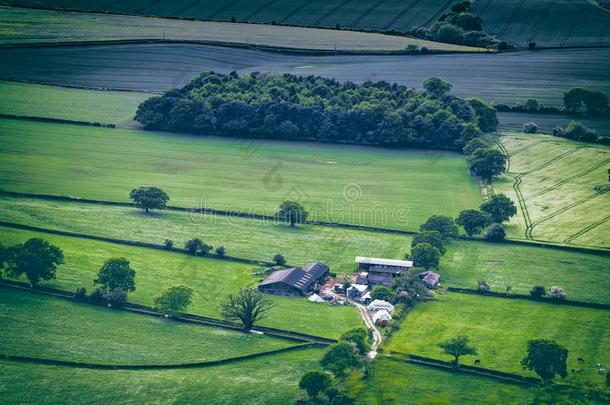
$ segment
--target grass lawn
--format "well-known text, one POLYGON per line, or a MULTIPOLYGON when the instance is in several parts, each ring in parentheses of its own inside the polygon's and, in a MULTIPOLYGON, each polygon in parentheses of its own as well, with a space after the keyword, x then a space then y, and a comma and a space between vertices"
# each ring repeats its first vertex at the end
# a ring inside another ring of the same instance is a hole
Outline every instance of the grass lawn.
POLYGON ((176 364, 214 360, 267 351, 292 346, 293 342, 217 328, 191 325, 99 307, 92 306, 0 287, 0 321, 2 325, 0 353, 50 359, 92 363, 132 365, 141 364, 176 364))
POLYGON ((610 363, 610 354, 607 349, 610 342, 610 318, 607 311, 534 302, 522 300, 512 300, 452 293, 439 297, 437 301, 420 305, 405 318, 399 331, 394 334, 387 344, 387 349, 448 360, 452 358, 443 354, 437 344, 453 336, 466 335, 478 350, 478 355, 464 358, 461 362, 472 365, 474 359, 480 359, 482 367, 534 376, 533 372, 521 370, 520 362, 526 352, 526 344, 529 339, 546 338, 554 340, 569 350, 568 369, 581 368, 576 361, 580 357, 585 358, 584 375, 592 382, 601 384, 606 376, 600 376, 594 366, 597 363, 606 364, 610 363))
POLYGON ((0 92, 3 96, 0 100, 0 114, 38 117, 121 125, 132 121, 140 103, 151 96, 151 94, 133 92, 101 91, 6 81, 0 81, 0 92))
POLYGON ((582 143, 542 134, 529 135, 518 133, 506 133, 498 139, 510 156, 509 172, 492 184, 495 190, 507 195, 516 202, 521 200, 526 209, 519 208, 518 216, 513 217, 508 227, 509 235, 515 237, 530 238, 558 243, 574 244, 610 248, 610 233, 604 232, 596 233, 597 237, 591 238, 587 236, 587 232, 597 232, 595 228, 602 227, 610 220, 606 208, 610 202, 610 195, 607 180, 607 169, 610 162, 610 147, 601 145, 582 143))
POLYGON ((431 214, 456 215, 460 210, 479 206, 482 195, 475 180, 467 174, 464 156, 438 151, 396 150, 308 143, 230 140, 125 130, 11 120, 0 120, 0 189, 16 191, 77 196, 105 200, 127 201, 130 190, 137 186, 149 184, 163 188, 171 197, 170 204, 191 207, 201 206, 258 213, 273 214, 281 202, 289 199, 299 201, 311 214, 314 219, 408 229, 415 229, 431 214))
POLYGON ((397 403, 420 404, 449 404, 480 403, 527 404, 532 394, 531 389, 511 384, 506 384, 490 379, 418 366, 396 361, 378 356, 371 368, 372 377, 367 380, 362 380, 359 375, 350 376, 346 384, 352 395, 359 399, 357 403, 364 404, 393 404, 397 403))
MULTIPOLYGON (((206 258, 193 257, 177 253, 157 251, 151 249, 122 246, 108 243, 1 228, 0 242, 6 245, 12 245, 33 237, 42 237, 64 250, 65 263, 58 268, 57 279, 44 284, 67 290, 73 291, 82 286, 91 291, 98 270, 107 259, 117 257, 124 257, 130 260, 132 268, 136 271, 136 291, 129 294, 131 301, 147 305, 152 305, 153 298, 161 289, 183 283, 194 289, 193 305, 189 308, 189 312, 214 317, 220 317, 220 304, 227 294, 233 293, 246 286, 255 286, 262 277, 253 274, 260 269, 248 265, 206 258)), ((354 307, 339 307, 310 303, 305 298, 271 297, 277 305, 260 324, 327 337, 337 337, 345 330, 360 325, 360 319, 354 307)))
POLYGON ((66 403, 75 404, 141 403, 173 404, 190 403, 243 403, 245 398, 249 404, 283 404, 292 403, 303 394, 298 387, 298 381, 305 372, 319 368, 318 362, 323 353, 322 349, 308 349, 203 369, 191 369, 152 371, 105 371, 22 364, 0 361, 0 385, 2 389, 2 401, 9 403, 25 403, 48 404, 66 403))
POLYGON ((402 51, 412 44, 434 50, 461 52, 486 52, 487 49, 441 43, 414 38, 352 31, 270 25, 201 21, 189 21, 121 15, 63 12, 1 7, 0 18, 5 21, 4 28, 0 33, 0 43, 12 44, 31 43, 153 39, 211 42, 318 50, 381 51, 402 51))

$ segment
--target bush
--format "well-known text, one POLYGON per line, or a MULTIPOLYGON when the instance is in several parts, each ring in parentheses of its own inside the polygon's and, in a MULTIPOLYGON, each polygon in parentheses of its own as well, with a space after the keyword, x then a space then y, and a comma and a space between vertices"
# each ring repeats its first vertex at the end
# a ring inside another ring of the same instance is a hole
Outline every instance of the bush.
POLYGON ((106 304, 106 300, 104 292, 99 288, 95 288, 90 294, 88 299, 89 303, 96 305, 104 305, 106 304))
POLYGON ((86 289, 87 288, 82 287, 78 288, 73 296, 74 299, 80 301, 85 301, 87 298, 87 293, 86 289))
POLYGON ((283 266, 286 264, 286 260, 283 255, 278 253, 273 258, 273 262, 278 266, 283 266))
POLYGON ((530 291, 530 295, 535 298, 540 298, 546 295, 546 290, 544 286, 539 285, 535 285, 530 291))
POLYGON ((226 250, 225 246, 218 246, 220 247, 216 248, 215 253, 216 255, 221 257, 225 255, 226 250))
POLYGON ((120 308, 124 307, 127 302, 127 292, 121 289, 116 289, 105 295, 106 300, 111 307, 116 308, 120 308))
POLYGON ((371 298, 374 299, 384 300, 385 301, 392 302, 395 296, 395 295, 394 291, 390 288, 386 286, 382 285, 377 285, 372 289, 371 294, 371 298))
POLYGON ((485 101, 479 98, 470 98, 468 100, 471 106, 475 111, 478 118, 478 125, 481 130, 485 132, 492 132, 496 130, 498 123, 497 114, 497 110, 492 105, 485 101))
POLYGON ((523 124, 523 132, 526 133, 532 133, 532 134, 537 132, 538 128, 537 124, 536 124, 533 122, 528 122, 523 124))
POLYGON ((505 240, 506 232, 504 228, 501 224, 497 223, 493 223, 487 230, 485 234, 485 239, 491 242, 502 242, 505 240))
POLYGON ((485 294, 491 291, 491 285, 487 282, 483 280, 479 280, 481 281, 478 281, 478 291, 483 294, 485 294))
POLYGON ((529 42, 528 47, 531 50, 535 49, 537 45, 536 42, 529 42))
POLYGON ((571 139, 584 142, 595 142, 597 139, 597 133, 579 122, 574 121, 570 121, 565 129, 565 137, 571 139))
POLYGON ((166 249, 172 249, 174 247, 174 243, 173 241, 169 239, 165 239, 163 244, 166 249))
POLYGON ((549 296, 551 299, 558 300, 562 300, 566 298, 566 294, 564 290, 561 287, 557 286, 552 286, 549 291, 549 296))
POLYGON ((463 41, 464 31, 459 27, 455 25, 446 23, 440 25, 436 31, 435 38, 437 41, 442 42, 456 44, 461 44, 463 41))

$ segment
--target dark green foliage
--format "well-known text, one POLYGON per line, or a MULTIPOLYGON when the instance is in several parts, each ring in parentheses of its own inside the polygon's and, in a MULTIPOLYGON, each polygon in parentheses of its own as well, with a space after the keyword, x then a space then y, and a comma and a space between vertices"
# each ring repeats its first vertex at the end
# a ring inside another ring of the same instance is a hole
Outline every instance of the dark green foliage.
POLYGON ((415 266, 424 268, 426 269, 439 267, 438 266, 441 256, 440 251, 435 247, 427 243, 420 243, 413 248, 411 252, 411 259, 414 263, 415 266))
POLYGON ((422 272, 424 270, 414 267, 408 272, 394 279, 393 287, 397 294, 395 301, 405 305, 406 308, 411 308, 418 302, 430 296, 431 295, 429 290, 417 274, 422 272))
POLYGON ((175 315, 185 311, 192 302, 193 291, 191 288, 184 285, 178 285, 164 290, 154 298, 154 306, 159 312, 170 315, 175 315))
POLYGON ((546 294, 546 290, 544 286, 539 285, 535 285, 530 291, 530 295, 536 298, 538 298, 542 297, 546 294))
POLYGON ((471 98, 467 100, 475 111, 478 118, 478 125, 481 130, 485 132, 492 132, 497 129, 498 121, 496 113, 497 113, 496 109, 492 105, 485 101, 479 98, 471 98))
POLYGON ((492 195, 488 200, 481 204, 480 210, 489 214, 494 222, 499 223, 507 221, 517 213, 517 209, 513 201, 505 195, 500 193, 492 195))
POLYGON ((216 255, 221 257, 225 255, 226 251, 226 250, 225 246, 218 246, 220 247, 216 248, 215 253, 216 255))
POLYGON ((386 286, 382 285, 377 285, 372 289, 371 294, 371 298, 374 299, 378 299, 390 302, 392 302, 395 296, 395 295, 394 291, 390 288, 386 286))
POLYGON ((292 201, 284 201, 280 206, 277 211, 276 216, 277 220, 288 223, 292 226, 295 226, 295 224, 301 224, 306 222, 309 214, 299 203, 292 201))
POLYGON ((9 248, 4 246, 1 242, 0 245, 0 279, 2 276, 2 271, 4 268, 8 259, 9 253, 10 252, 9 248))
POLYGON ((540 107, 540 106, 537 100, 533 98, 529 98, 524 105, 524 108, 528 111, 537 111, 540 107))
POLYGON ((228 295, 221 307, 223 317, 228 320, 242 322, 244 332, 249 332, 257 321, 264 318, 266 314, 274 305, 272 301, 262 293, 253 288, 243 288, 238 293, 228 295))
POLYGON ((538 127, 536 123, 532 122, 527 122, 523 124, 523 132, 532 134, 537 132, 538 131, 538 127))
POLYGON ((165 239, 163 244, 168 250, 173 248, 174 247, 174 243, 173 241, 169 239, 165 239))
POLYGON ((334 373, 336 376, 343 376, 346 370, 356 368, 361 366, 362 362, 359 356, 357 355, 355 347, 350 343, 343 341, 338 342, 338 343, 331 345, 320 361, 320 364, 326 369, 334 373))
POLYGON ((435 37, 437 41, 442 42, 456 44, 461 44, 463 41, 464 32, 463 29, 455 25, 449 23, 445 23, 438 26, 438 27, 435 31, 435 37))
POLYGON ((480 148, 488 148, 489 146, 490 145, 481 138, 475 138, 471 140, 463 147, 462 152, 466 155, 471 155, 476 150, 480 148))
POLYGON ((87 293, 86 289, 87 288, 82 287, 78 288, 73 296, 74 299, 80 301, 85 301, 87 298, 87 293))
POLYGON ((299 382, 299 387, 307 392, 308 396, 313 399, 317 397, 319 393, 325 391, 331 385, 332 381, 329 375, 325 373, 318 371, 310 371, 303 376, 299 382))
POLYGON ((106 301, 111 307, 116 308, 120 308, 124 307, 127 302, 127 292, 121 288, 117 288, 105 294, 106 301))
POLYGON ((162 190, 156 187, 139 187, 141 188, 133 189, 128 196, 133 200, 135 206, 142 209, 147 213, 152 209, 162 209, 166 207, 166 204, 170 197, 162 190))
POLYGON ((563 133, 563 137, 579 141, 586 142, 596 142, 598 137, 596 132, 587 127, 581 123, 576 121, 570 121, 566 127, 563 133))
POLYGON ((206 244, 200 238, 195 238, 190 240, 185 243, 185 248, 189 254, 196 255, 204 256, 208 254, 213 248, 213 246, 206 244))
POLYGON ((360 354, 364 355, 369 351, 370 347, 368 341, 369 337, 368 330, 362 327, 354 328, 347 331, 342 334, 339 339, 341 341, 351 342, 351 343, 355 344, 360 354))
POLYGON ((521 362, 522 367, 527 369, 532 370, 540 376, 545 384, 551 382, 553 378, 558 375, 564 379, 567 375, 567 363, 568 350, 554 341, 547 339, 536 339, 528 341, 527 347, 527 355, 521 362))
POLYGON ((483 20, 480 17, 473 14, 464 12, 465 13, 460 13, 456 15, 452 18, 452 23, 465 31, 481 31, 482 29, 483 20))
POLYGON ((458 150, 469 140, 480 134, 476 122, 487 122, 490 118, 478 117, 463 99, 445 94, 450 85, 439 80, 432 93, 425 93, 387 82, 366 82, 361 85, 313 76, 278 75, 254 73, 240 77, 235 74, 203 73, 181 89, 170 90, 161 97, 153 97, 140 105, 136 118, 147 129, 197 133, 208 135, 325 141, 405 147, 458 150))
POLYGON ((479 233, 488 226, 492 223, 491 216, 485 212, 472 209, 461 211, 456 221, 457 224, 463 227, 468 236, 472 237, 474 235, 479 233))
POLYGON ((504 173, 506 171, 507 159, 505 155, 499 150, 492 148, 478 148, 468 159, 469 170, 472 174, 479 177, 486 182, 491 182, 494 176, 504 173))
POLYGON ((440 233, 445 241, 455 238, 459 235, 459 230, 454 221, 451 217, 440 215, 433 215, 427 219, 425 223, 420 226, 420 231, 436 231, 440 233))
POLYGON ((94 281, 95 284, 100 286, 108 292, 119 290, 130 292, 135 290, 135 271, 131 268, 128 260, 124 258, 114 258, 106 261, 98 272, 98 276, 94 281))
POLYGON ((438 249, 442 256, 446 251, 444 244, 443 236, 438 231, 434 230, 435 231, 424 231, 417 234, 413 237, 411 245, 412 248, 421 243, 427 243, 433 246, 438 249))
POLYGON ((477 288, 480 293, 485 294, 489 293, 491 290, 491 286, 487 281, 483 280, 479 280, 477 283, 477 288))
POLYGON ((603 93, 599 91, 580 87, 575 87, 564 93, 563 100, 565 109, 570 112, 586 112, 592 114, 599 114, 608 110, 608 97, 603 93))
POLYGON ((102 289, 98 288, 95 288, 91 293, 88 298, 89 303, 96 305, 104 305, 106 304, 106 300, 105 295, 102 289))
POLYGON ((458 365, 459 357, 466 355, 477 355, 477 350, 469 344, 469 339, 465 336, 458 336, 445 341, 438 344, 444 353, 450 355, 454 357, 454 362, 456 366, 458 365))
POLYGON ((283 266, 286 264, 286 260, 283 255, 278 253, 279 254, 274 255, 273 260, 274 263, 278 266, 283 266))
POLYGON ((440 98, 450 91, 452 87, 452 85, 439 77, 430 77, 423 82, 423 86, 427 94, 435 98, 440 98))
POLYGON ((485 239, 491 242, 502 242, 504 241, 506 236, 506 232, 503 226, 502 225, 498 223, 493 223, 487 230, 485 234, 485 239))
POLYGON ((24 243, 11 247, 6 254, 6 273, 12 277, 19 277, 24 274, 32 285, 36 285, 42 280, 48 280, 56 278, 56 274, 57 266, 64 262, 64 256, 61 249, 40 238, 31 238, 24 243))

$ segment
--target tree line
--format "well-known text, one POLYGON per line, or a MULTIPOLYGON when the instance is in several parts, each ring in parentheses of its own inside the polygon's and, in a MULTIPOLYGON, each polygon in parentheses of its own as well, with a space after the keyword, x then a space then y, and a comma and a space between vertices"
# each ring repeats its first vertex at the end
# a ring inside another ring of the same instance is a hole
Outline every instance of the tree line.
POLYGON ((227 74, 208 72, 200 75, 182 88, 169 90, 162 95, 149 98, 140 104, 135 119, 147 129, 233 137, 286 139, 433 149, 459 150, 470 140, 479 136, 482 131, 494 131, 497 125, 496 109, 481 99, 463 99, 450 94, 451 84, 439 78, 430 78, 424 82, 424 92, 383 81, 358 84, 314 76, 305 77, 288 74, 279 75, 255 73, 239 76, 234 72, 227 74))

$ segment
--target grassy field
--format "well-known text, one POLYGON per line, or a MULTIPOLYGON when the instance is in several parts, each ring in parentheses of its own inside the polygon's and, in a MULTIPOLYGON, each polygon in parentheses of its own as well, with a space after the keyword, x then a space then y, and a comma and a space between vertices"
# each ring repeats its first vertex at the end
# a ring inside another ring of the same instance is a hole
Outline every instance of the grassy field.
POLYGON ((142 15, 177 17, 187 17, 206 20, 227 21, 234 18, 239 21, 262 22, 276 22, 282 24, 328 27, 334 28, 337 24, 345 28, 396 30, 405 30, 427 25, 435 21, 453 2, 438 2, 411 0, 390 0, 383 2, 374 2, 362 0, 341 1, 337 0, 327 1, 307 1, 303 0, 274 2, 266 0, 253 0, 246 2, 236 2, 207 0, 194 2, 187 0, 164 1, 142 0, 119 2, 108 0, 89 0, 71 1, 67 0, 29 1, 14 0, 7 3, 14 5, 35 5, 39 7, 78 9, 88 11, 106 11, 142 15))
POLYGON ((564 114, 531 113, 511 112, 497 112, 499 123, 498 130, 502 132, 522 132, 524 123, 533 122, 538 125, 538 132, 550 134, 555 127, 559 126, 564 127, 572 120, 578 121, 590 128, 595 130, 601 136, 605 136, 610 137, 610 117, 606 116, 601 116, 595 117, 578 115, 564 114))
POLYGON ((293 346, 293 342, 223 329, 178 323, 167 320, 66 301, 62 299, 47 297, 0 287, 0 321, 2 325, 0 354, 29 356, 38 358, 104 364, 136 365, 141 364, 178 364, 222 359, 293 346))
POLYGON ((205 138, 136 131, 41 123, 13 120, 0 120, 0 189, 16 191, 66 195, 106 200, 127 201, 130 189, 151 183, 169 193, 172 205, 236 210, 272 215, 283 200, 298 200, 310 213, 312 219, 415 230, 432 213, 454 215, 463 209, 477 206, 481 200, 480 192, 475 180, 467 174, 464 160, 461 155, 436 151, 394 151, 386 149, 288 142, 249 141, 205 138))
POLYGON ((371 377, 363 381, 359 375, 352 376, 346 384, 353 396, 357 397, 360 404, 379 404, 402 403, 417 404, 440 404, 487 403, 520 404, 528 403, 532 395, 531 389, 515 385, 502 383, 491 379, 432 369, 391 360, 382 357, 378 357, 371 368, 371 377))
POLYGON ((251 404, 281 404, 292 403, 303 394, 298 387, 298 381, 306 371, 317 369, 322 349, 308 349, 210 368, 155 371, 105 371, 22 364, 0 361, 0 384, 3 393, 2 402, 47 404, 68 403, 74 404, 111 403, 202 403, 241 403, 246 397, 251 404))
POLYGON ((5 61, 0 66, 0 78, 65 85, 119 89, 158 91, 181 86, 203 71, 230 72, 271 72, 309 75, 313 74, 361 83, 368 80, 381 80, 420 88, 423 81, 431 76, 440 76, 452 83, 455 95, 482 97, 494 103, 522 103, 532 96, 545 105, 562 106, 562 94, 571 87, 584 85, 610 94, 610 49, 571 49, 513 52, 494 54, 468 54, 407 56, 385 55, 334 55, 322 56, 278 54, 248 49, 227 48, 192 44, 141 44, 128 45, 38 48, 34 49, 0 49, 0 57, 5 61), (595 63, 582 63, 583 60, 595 60, 595 63))
POLYGON ((610 247, 610 234, 606 232, 597 232, 595 239, 584 236, 610 220, 606 208, 610 200, 610 188, 607 183, 607 171, 610 160, 610 148, 606 146, 581 143, 545 135, 528 135, 520 133, 508 133, 498 138, 510 157, 509 173, 494 183, 494 190, 507 194, 515 201, 521 201, 519 214, 512 219, 509 228, 509 235, 516 237, 522 237, 571 244, 582 244, 599 247, 610 247))
POLYGON ((477 0, 473 5, 473 11, 483 18, 483 27, 485 31, 496 35, 508 41, 523 46, 527 46, 529 42, 534 42, 541 46, 607 46, 610 39, 610 11, 594 5, 598 1, 578 0, 566 0, 559 2, 552 0, 535 0, 513 1, 491 0, 477 0))
POLYGON ((221 22, 181 21, 166 19, 119 15, 79 13, 0 7, 0 18, 5 21, 4 29, 0 31, 0 44, 9 44, 122 40, 155 39, 182 41, 204 41, 208 42, 318 50, 379 51, 402 51, 412 44, 432 50, 478 52, 486 49, 447 44, 400 36, 394 36, 372 33, 271 25, 233 23, 221 22))
MULTIPOLYGON (((182 254, 157 251, 145 248, 128 247, 107 243, 1 228, 0 242, 6 245, 12 245, 33 237, 41 237, 62 248, 65 256, 65 263, 58 268, 57 280, 44 284, 67 290, 73 291, 82 286, 91 291, 93 287, 93 281, 103 263, 109 258, 124 257, 128 259, 136 272, 136 291, 129 294, 131 302, 152 305, 153 297, 162 289, 179 284, 185 284, 194 289, 193 303, 188 312, 220 318, 220 306, 225 296, 247 286, 255 286, 262 277, 254 273, 260 269, 247 265, 208 258, 193 257, 182 254)), ((271 297, 277 305, 260 324, 300 332, 329 337, 337 337, 345 330, 359 325, 361 320, 353 307, 337 307, 310 303, 305 298, 271 297)))
POLYGON ((151 94, 132 92, 103 91, 79 89, 26 83, 4 81, 0 81, 0 92, 3 96, 0 100, 0 114, 93 122, 108 124, 123 125, 132 122, 134 116, 140 103, 151 96, 151 94))
POLYGON ((455 336, 466 335, 478 350, 478 355, 462 359, 463 364, 472 364, 474 359, 480 359, 482 367, 535 376, 533 372, 521 370, 520 362, 526 353, 526 344, 529 339, 546 338, 554 340, 568 349, 568 369, 584 369, 583 375, 590 381, 597 384, 605 383, 604 376, 600 376, 594 366, 596 363, 607 364, 610 360, 610 355, 606 349, 610 341, 610 320, 606 311, 593 309, 563 306, 520 300, 514 300, 449 293, 445 296, 438 297, 437 301, 420 305, 405 318, 399 331, 395 333, 387 344, 387 349, 447 360, 452 360, 447 355, 443 355, 437 344, 442 341, 455 336), (584 366, 579 366, 577 360, 581 356, 585 361, 584 366))

